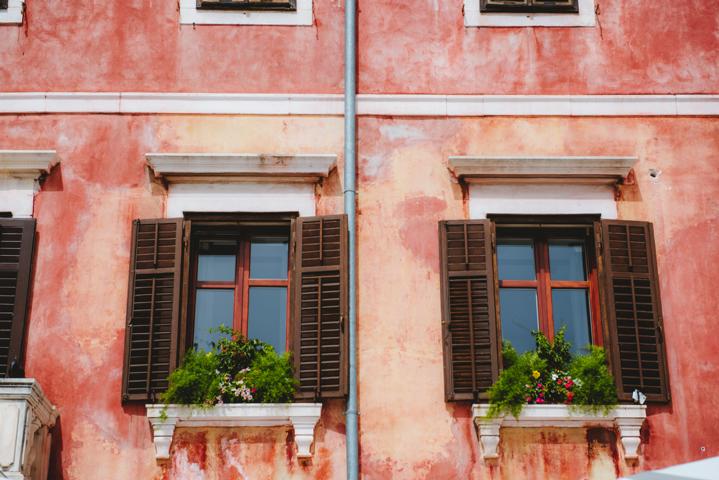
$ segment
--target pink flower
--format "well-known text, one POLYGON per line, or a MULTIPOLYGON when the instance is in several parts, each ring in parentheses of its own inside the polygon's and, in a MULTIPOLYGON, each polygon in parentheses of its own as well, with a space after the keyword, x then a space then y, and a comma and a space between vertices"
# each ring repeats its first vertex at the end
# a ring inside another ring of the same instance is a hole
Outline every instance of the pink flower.
POLYGON ((536 403, 544 403, 544 399, 542 398, 537 398, 536 403))

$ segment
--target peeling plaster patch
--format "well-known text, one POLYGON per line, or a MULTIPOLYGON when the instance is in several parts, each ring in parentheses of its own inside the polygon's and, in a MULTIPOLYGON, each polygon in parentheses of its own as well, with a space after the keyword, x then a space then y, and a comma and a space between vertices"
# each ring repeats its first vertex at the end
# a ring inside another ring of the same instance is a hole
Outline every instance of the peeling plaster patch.
POLYGON ((380 134, 390 140, 421 140, 426 138, 426 134, 423 130, 404 124, 395 125, 392 124, 388 125, 380 125, 380 134))
POLYGON ((359 160, 360 166, 360 175, 363 180, 375 180, 379 178, 384 169, 384 165, 385 159, 384 155, 376 154, 377 155, 361 156, 359 160))
POLYGON ((242 464, 237 456, 233 455, 234 451, 238 450, 241 442, 236 438, 221 438, 221 450, 223 454, 225 465, 236 470, 242 480, 250 480, 250 478, 244 469, 242 464))
POLYGON ((176 477, 185 480, 204 480, 205 476, 198 463, 194 463, 189 460, 187 451, 181 449, 181 451, 173 455, 173 469, 176 474, 176 477))

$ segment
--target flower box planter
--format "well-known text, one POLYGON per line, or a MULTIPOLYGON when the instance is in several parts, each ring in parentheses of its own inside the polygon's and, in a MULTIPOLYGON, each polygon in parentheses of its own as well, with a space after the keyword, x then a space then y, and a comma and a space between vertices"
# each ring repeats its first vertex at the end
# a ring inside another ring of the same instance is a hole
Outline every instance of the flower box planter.
POLYGON ((472 408, 474 421, 478 428, 478 434, 485 459, 498 459, 498 449, 501 427, 517 428, 540 428, 544 427, 581 428, 592 426, 602 426, 616 428, 618 432, 624 451, 625 460, 634 460, 638 458, 638 448, 640 444, 640 429, 646 417, 646 405, 620 405, 611 410, 608 414, 593 414, 571 409, 566 405, 559 404, 525 405, 517 419, 511 415, 503 415, 496 418, 487 418, 489 404, 475 404, 472 408))
POLYGON ((152 404, 146 405, 148 419, 152 427, 157 461, 169 459, 170 448, 176 427, 249 427, 265 426, 269 427, 291 425, 294 429, 294 437, 298 449, 297 458, 311 458, 310 448, 314 439, 314 428, 320 417, 322 403, 290 403, 286 404, 266 403, 264 404, 230 404, 216 405, 211 407, 172 405, 152 404))

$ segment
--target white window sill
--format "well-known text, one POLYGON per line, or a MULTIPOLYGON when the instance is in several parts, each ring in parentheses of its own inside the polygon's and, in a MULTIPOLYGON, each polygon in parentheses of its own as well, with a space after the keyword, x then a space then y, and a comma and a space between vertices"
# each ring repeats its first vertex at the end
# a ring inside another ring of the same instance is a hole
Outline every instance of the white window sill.
POLYGON ((8 8, 0 10, 0 25, 4 24, 13 25, 21 25, 23 22, 23 6, 24 0, 9 0, 8 4, 8 8))
POLYGON ((260 25, 311 26, 313 22, 312 0, 297 0, 296 11, 264 11, 218 10, 197 9, 195 0, 180 0, 180 24, 236 25, 260 25))
POLYGON ((594 0, 578 0, 579 13, 524 13, 480 12, 480 0, 464 0, 464 15, 466 27, 531 27, 535 26, 542 27, 593 27, 596 23, 596 18, 594 0))
POLYGON ((599 414, 595 415, 571 410, 567 405, 525 405, 518 418, 508 415, 492 418, 487 418, 489 404, 475 404, 472 408, 474 421, 478 428, 478 434, 485 459, 498 459, 498 447, 500 439, 500 427, 513 428, 538 428, 549 427, 572 428, 582 428, 590 426, 599 426, 616 427, 623 447, 625 460, 634 460, 638 458, 638 448, 641 442, 640 429, 646 418, 646 405, 619 405, 606 415, 599 414))
POLYGON ((320 417, 322 403, 300 403, 282 404, 268 403, 266 404, 225 404, 207 408, 176 405, 168 405, 163 417, 165 406, 161 404, 146 404, 148 420, 152 426, 157 461, 166 460, 170 458, 170 448, 176 427, 269 427, 291 425, 294 429, 294 438, 298 448, 297 453, 298 458, 311 458, 310 448, 314 440, 314 428, 320 417))

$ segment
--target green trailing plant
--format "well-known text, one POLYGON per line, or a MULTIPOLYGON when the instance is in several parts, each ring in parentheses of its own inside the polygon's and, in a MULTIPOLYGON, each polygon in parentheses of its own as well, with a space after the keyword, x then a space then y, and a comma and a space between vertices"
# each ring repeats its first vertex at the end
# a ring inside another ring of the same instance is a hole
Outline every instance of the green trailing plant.
POLYGON ((191 350, 186 353, 182 365, 170 374, 168 390, 160 396, 164 404, 175 404, 209 406, 226 403, 282 403, 292 401, 298 383, 294 377, 290 355, 286 353, 279 355, 272 346, 255 339, 250 340, 226 326, 212 331, 220 332, 221 338, 212 345, 211 351, 191 350))
POLYGON ((497 380, 488 391, 490 406, 487 416, 495 417, 505 413, 518 417, 525 404, 566 404, 573 408, 596 413, 609 411, 616 405, 617 400, 614 381, 607 367, 605 352, 601 347, 590 346, 586 355, 573 356, 571 352, 571 344, 565 340, 565 328, 561 328, 552 343, 540 332, 534 332, 536 347, 534 351, 518 354, 509 342, 504 342, 502 351, 504 368, 497 380))

